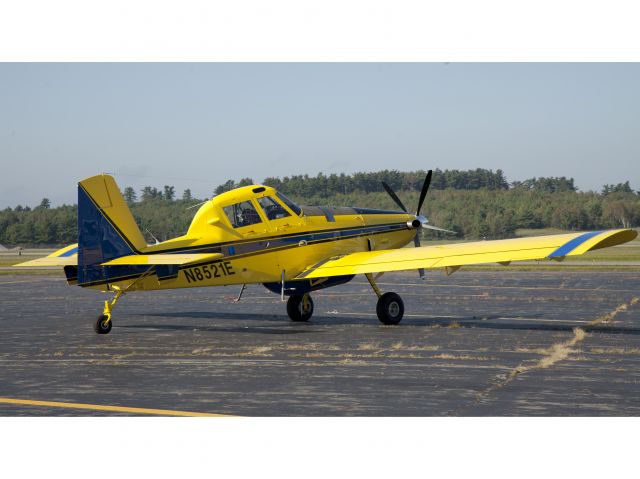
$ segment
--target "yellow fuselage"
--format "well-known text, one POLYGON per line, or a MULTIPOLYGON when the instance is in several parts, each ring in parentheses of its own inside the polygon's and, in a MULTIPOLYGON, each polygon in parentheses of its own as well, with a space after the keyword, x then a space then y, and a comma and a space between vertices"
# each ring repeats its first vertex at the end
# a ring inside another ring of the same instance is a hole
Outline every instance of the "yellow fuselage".
POLYGON ((113 285, 124 288, 135 282, 130 290, 149 290, 278 282, 295 278, 299 273, 327 258, 363 251, 400 248, 410 242, 417 232, 406 223, 416 217, 406 213, 352 208, 302 207, 302 213, 298 214, 284 203, 279 204, 291 214, 285 218, 269 219, 257 201, 263 196, 274 197, 275 189, 253 185, 222 194, 202 206, 195 216, 187 233, 183 236, 148 247, 140 252, 145 254, 178 252, 183 253, 221 253, 214 260, 181 266, 176 277, 160 280, 155 274, 142 278, 127 278, 120 281, 116 278, 108 284, 89 286, 102 290, 111 289, 113 285), (234 227, 225 215, 224 207, 240 201, 251 201, 260 216, 260 222, 248 226, 234 227), (262 190, 255 194, 254 189, 262 190))

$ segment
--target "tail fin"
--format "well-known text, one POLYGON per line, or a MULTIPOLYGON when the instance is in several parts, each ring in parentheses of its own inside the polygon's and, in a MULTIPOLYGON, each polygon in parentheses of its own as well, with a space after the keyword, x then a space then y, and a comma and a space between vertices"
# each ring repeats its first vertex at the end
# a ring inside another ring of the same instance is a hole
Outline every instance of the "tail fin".
POLYGON ((78 187, 78 283, 81 285, 89 283, 102 282, 106 280, 104 268, 99 264, 126 255, 137 254, 147 245, 114 179, 109 175, 103 174, 91 177, 79 182, 78 187))

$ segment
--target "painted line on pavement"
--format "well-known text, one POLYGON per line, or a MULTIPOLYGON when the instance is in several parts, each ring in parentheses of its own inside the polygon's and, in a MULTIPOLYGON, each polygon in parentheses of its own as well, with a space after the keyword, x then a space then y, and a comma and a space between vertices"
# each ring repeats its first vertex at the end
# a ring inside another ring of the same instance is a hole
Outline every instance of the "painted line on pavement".
POLYGON ((166 416, 199 417, 232 417, 234 416, 223 414, 207 413, 187 411, 168 410, 118 406, 60 402, 31 400, 7 398, 0 398, 0 403, 5 404, 21 405, 45 407, 54 407, 74 409, 80 409, 138 414, 144 414, 166 416))

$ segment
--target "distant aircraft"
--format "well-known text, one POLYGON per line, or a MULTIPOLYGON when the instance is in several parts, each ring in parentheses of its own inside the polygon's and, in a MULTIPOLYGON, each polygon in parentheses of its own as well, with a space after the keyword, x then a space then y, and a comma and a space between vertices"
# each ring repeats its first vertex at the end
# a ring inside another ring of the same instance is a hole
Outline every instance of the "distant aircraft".
POLYGON ((512 261, 544 259, 560 260, 596 249, 617 245, 634 239, 638 234, 630 229, 611 230, 421 247, 419 233, 421 228, 448 231, 431 225, 421 213, 432 175, 429 170, 423 185, 415 214, 410 213, 388 185, 382 185, 402 211, 345 207, 299 206, 272 187, 260 185, 245 186, 220 194, 200 207, 185 235, 152 245, 147 244, 113 178, 106 174, 90 177, 78 183, 78 243, 59 250, 47 257, 26 262, 19 266, 63 265, 68 283, 114 293, 95 323, 95 331, 100 334, 109 333, 113 325, 112 310, 122 295, 136 291, 242 284, 238 300, 246 284, 261 283, 272 292, 288 298, 287 312, 292 321, 307 321, 312 317, 314 307, 310 292, 350 282, 356 274, 364 274, 378 298, 376 310, 379 320, 385 324, 398 324, 404 315, 404 305, 400 296, 393 292, 382 293, 375 281, 385 272, 416 269, 423 278, 425 268, 443 268, 448 275, 465 265, 488 263, 507 265, 512 261), (402 248, 413 241, 416 248, 402 248))
POLYGON ((12 248, 7 248, 4 246, 0 244, 0 252, 5 252, 3 253, 10 252, 18 252, 20 256, 21 254, 21 253, 24 248, 21 246, 16 246, 12 248))

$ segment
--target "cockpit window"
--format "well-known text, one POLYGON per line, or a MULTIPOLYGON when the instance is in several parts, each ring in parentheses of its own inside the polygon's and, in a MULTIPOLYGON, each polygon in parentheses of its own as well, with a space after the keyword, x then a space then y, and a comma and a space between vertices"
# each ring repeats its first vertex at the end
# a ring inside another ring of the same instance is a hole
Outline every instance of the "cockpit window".
POLYGON ((261 219, 250 200, 242 202, 227 206, 223 208, 224 212, 234 228, 237 228, 262 222, 261 219))
POLYGON ((290 213, 285 210, 279 203, 269 196, 264 196, 266 197, 259 198, 258 202, 263 209, 266 215, 269 220, 274 220, 290 216, 290 213))
POLYGON ((283 194, 277 191, 276 195, 279 199, 297 215, 298 215, 299 217, 302 212, 301 208, 283 194))

